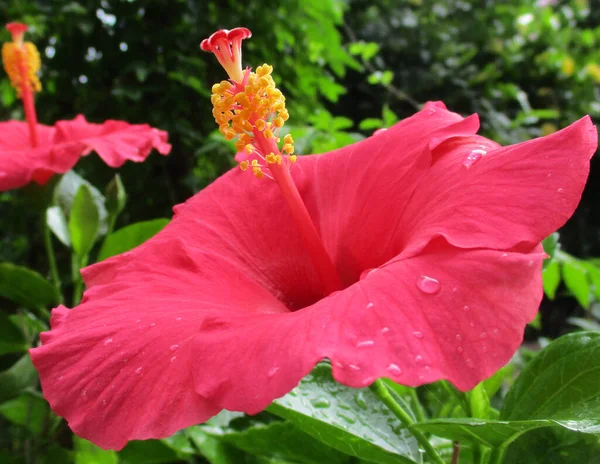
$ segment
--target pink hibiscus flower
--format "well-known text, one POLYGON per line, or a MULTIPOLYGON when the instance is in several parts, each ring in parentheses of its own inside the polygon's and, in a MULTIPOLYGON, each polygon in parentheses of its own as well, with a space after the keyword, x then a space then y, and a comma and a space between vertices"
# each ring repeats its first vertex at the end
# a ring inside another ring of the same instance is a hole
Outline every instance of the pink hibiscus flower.
POLYGON ((80 157, 95 151, 110 167, 121 167, 126 160, 143 161, 154 148, 164 155, 170 152, 171 147, 167 142, 167 133, 154 128, 146 124, 133 125, 126 122, 109 120, 101 124, 88 123, 82 114, 70 121, 57 121, 54 126, 38 125, 34 104, 33 93, 42 89, 37 74, 40 68, 39 52, 31 42, 23 42, 23 35, 27 28, 25 24, 11 23, 7 26, 13 37, 13 42, 3 44, 2 56, 5 69, 23 104, 27 122, 12 121, 0 122, 0 191, 21 187, 33 181, 44 185, 53 174, 66 172, 75 166, 80 157))
MULTIPOLYGON (((589 117, 546 137, 504 148, 477 134, 478 116, 464 118, 447 110, 442 103, 428 103, 422 111, 375 136, 331 153, 293 158, 292 140, 286 138, 283 151, 277 148, 277 118, 287 116, 266 68, 229 73, 232 81, 213 87, 215 115, 226 137, 248 135, 244 142, 251 157, 239 163, 262 181, 235 168, 175 210, 174 219, 159 235, 132 251, 84 269, 83 274, 88 287, 81 305, 71 310, 61 306, 53 311, 50 331, 42 334, 42 346, 30 351, 41 378, 43 393, 56 413, 66 418, 74 432, 104 448, 122 448, 128 440, 165 437, 184 427, 206 420, 223 408, 255 414, 292 389, 320 360, 329 359, 335 380, 352 387, 365 387, 381 376, 412 387, 445 378, 462 390, 470 389, 508 362, 521 342, 525 325, 533 319, 542 296, 541 267, 545 256, 539 242, 562 225, 573 212, 581 196, 598 139, 589 117), (256 96, 272 95, 269 105, 256 96), (228 114, 224 106, 241 104, 228 114)), ((220 33, 221 51, 233 46, 220 33)))

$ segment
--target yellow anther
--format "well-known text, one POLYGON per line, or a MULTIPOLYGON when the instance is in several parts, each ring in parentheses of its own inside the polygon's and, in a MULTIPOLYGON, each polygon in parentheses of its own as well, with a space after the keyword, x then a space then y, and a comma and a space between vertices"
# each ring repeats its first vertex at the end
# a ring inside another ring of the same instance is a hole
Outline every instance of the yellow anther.
POLYGON ((254 149, 253 145, 249 144, 248 143, 245 147, 245 151, 249 154, 251 154, 254 150, 254 149))
POLYGON ((275 156, 275 160, 278 165, 281 165, 282 163, 282 155, 279 154, 275 156))
POLYGON ((264 136, 267 138, 273 138, 274 136, 273 131, 270 129, 265 129, 264 132, 264 136))
POLYGON ((41 66, 40 56, 38 51, 34 44, 29 42, 23 42, 19 44, 12 42, 3 43, 2 50, 2 60, 7 74, 8 74, 11 84, 17 91, 17 94, 20 98, 23 87, 28 88, 33 92, 39 92, 41 89, 41 84, 37 75, 41 66), (24 76, 22 75, 23 67, 25 72, 24 76))
POLYGON ((293 139, 291 134, 286 134, 284 137, 284 144, 293 144, 293 139))
POLYGON ((284 120, 280 117, 278 117, 274 119, 273 123, 276 127, 281 128, 284 124, 284 120))
POLYGON ((283 151, 290 155, 294 153, 294 146, 291 144, 284 144, 283 147, 282 151, 283 151))
POLYGON ((253 165, 251 166, 260 166, 258 162, 258 160, 254 159, 251 164, 253 165))
POLYGON ((255 124, 256 128, 260 131, 264 131, 266 126, 266 124, 264 120, 262 119, 258 119, 255 124))
POLYGON ((297 156, 295 155, 291 155, 293 156, 289 156, 289 159, 291 163, 295 163, 297 159, 297 156))
POLYGON ((239 165, 241 170, 244 171, 248 170, 249 166, 249 161, 246 160, 241 162, 240 163, 239 165))
POLYGON ((239 152, 240 152, 244 150, 246 145, 244 141, 243 140, 239 140, 235 143, 236 151, 239 152))
POLYGON ((269 153, 265 158, 268 164, 273 164, 277 163, 277 156, 273 153, 269 153))
POLYGON ((261 179, 264 175, 261 168, 260 167, 257 167, 253 168, 253 174, 259 179, 261 179))

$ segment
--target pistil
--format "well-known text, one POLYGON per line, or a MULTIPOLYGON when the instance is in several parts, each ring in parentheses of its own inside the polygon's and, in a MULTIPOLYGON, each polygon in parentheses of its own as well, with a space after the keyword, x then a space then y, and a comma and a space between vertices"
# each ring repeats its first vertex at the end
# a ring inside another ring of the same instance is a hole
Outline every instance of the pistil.
POLYGON ((294 154, 293 137, 289 134, 285 135, 281 144, 280 132, 289 115, 285 106, 285 97, 276 87, 271 75, 273 67, 265 64, 258 67, 254 73, 249 68, 242 72, 241 59, 241 40, 251 36, 250 31, 244 28, 239 28, 229 31, 223 30, 217 32, 201 43, 202 50, 213 52, 228 74, 231 79, 214 85, 211 100, 214 106, 213 114, 221 132, 227 140, 236 139, 236 146, 240 160, 240 168, 244 171, 249 171, 258 179, 267 178, 277 183, 297 226, 306 249, 321 279, 325 295, 344 289, 336 268, 327 251, 293 180, 290 170, 297 158, 294 154))
POLYGON ((4 66, 12 85, 17 91, 17 96, 21 98, 29 130, 30 142, 32 147, 37 147, 39 142, 37 132, 37 117, 35 109, 33 93, 41 90, 41 85, 37 76, 40 66, 40 57, 35 45, 29 42, 23 42, 23 34, 28 28, 25 24, 17 23, 10 23, 5 26, 12 35, 13 41, 2 45, 2 57, 4 66))

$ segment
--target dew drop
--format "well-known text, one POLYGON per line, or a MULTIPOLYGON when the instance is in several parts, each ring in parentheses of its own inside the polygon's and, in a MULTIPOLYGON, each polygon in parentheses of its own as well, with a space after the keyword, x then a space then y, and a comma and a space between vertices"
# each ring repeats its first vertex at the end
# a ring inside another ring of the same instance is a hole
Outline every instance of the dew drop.
POLYGON ((141 322, 141 319, 139 319, 134 322, 138 323, 141 322))
POLYGON ((370 340, 367 340, 357 343, 357 348, 362 348, 369 347, 374 345, 374 341, 370 340))
POLYGON ((176 321, 181 321, 182 319, 182 317, 178 317, 177 316, 176 321))
POLYGON ((364 386, 368 386, 374 382, 375 380, 375 378, 373 377, 367 377, 362 381, 362 385, 364 386))
POLYGON ((422 339, 423 337, 423 336, 422 332, 418 331, 416 331, 412 333, 413 336, 419 339, 422 339))
POLYGON ((362 409, 366 410, 367 408, 367 404, 364 398, 364 393, 361 391, 359 391, 357 395, 355 397, 355 403, 362 409))
POLYGON ((389 366, 388 364, 387 370, 392 374, 397 376, 402 374, 402 370, 401 369, 398 365, 394 364, 390 364, 389 366))
POLYGON ((174 356, 172 357, 171 357, 170 361, 171 363, 175 361, 177 358, 178 357, 174 356))
POLYGON ((271 378, 276 375, 280 368, 277 366, 273 366, 268 372, 268 377, 271 378))
POLYGON ((114 341, 113 340, 112 338, 111 338, 109 338, 104 341, 104 346, 106 346, 114 341))
POLYGON ((482 339, 485 339, 487 337, 487 333, 486 332, 482 332, 480 335, 481 340, 482 339))
POLYGON ((476 150, 472 150, 462 163, 464 167, 468 169, 478 161, 487 153, 485 150, 479 149, 474 149, 476 150))
POLYGON ((335 362, 334 365, 341 369, 344 367, 342 363, 340 362, 335 362))
POLYGON ((107 402, 104 398, 102 401, 102 405, 105 407, 107 404, 107 402))
POLYGON ((424 359, 423 358, 421 355, 416 355, 418 356, 415 356, 414 360, 416 360, 414 361, 418 363, 420 362, 424 359))
POLYGON ((431 277, 424 275, 420 275, 417 281, 417 288, 424 293, 429 294, 434 294, 440 291, 440 285, 439 281, 431 277))
POLYGON ((356 421, 356 419, 341 413, 338 413, 337 416, 343 420, 350 424, 354 424, 356 421))
POLYGON ((59 377, 58 378, 59 381, 63 379, 65 377, 62 375, 59 377))
POLYGON ((136 374, 140 374, 142 371, 142 367, 138 367, 135 371, 136 374))
POLYGON ((384 334, 388 333, 391 330, 387 327, 383 327, 381 330, 381 333, 384 334))
POLYGON ((471 308, 467 305, 466 304, 463 308, 464 311, 469 311, 470 309, 471 308))
POLYGON ((564 191, 564 189, 562 188, 558 188, 557 192, 559 193, 563 193, 564 191))
POLYGON ((453 287, 452 289, 452 293, 453 291, 454 293, 458 291, 457 287, 453 287))
POLYGON ((328 399, 324 398, 317 398, 312 400, 311 399, 311 404, 316 408, 322 409, 330 407, 330 402, 328 399))
POLYGON ((150 327, 154 327, 156 324, 157 323, 152 323, 151 322, 150 327))
POLYGON ((461 335, 457 333, 456 335, 456 339, 457 341, 461 341, 462 340, 462 336, 461 335))
POLYGON ((86 397, 87 395, 87 390, 83 390, 81 393, 82 398, 83 397, 86 397))
POLYGON ((549 178, 553 175, 550 173, 549 173, 547 174, 547 178, 549 178))
POLYGON ((360 367, 356 365, 352 364, 351 365, 350 363, 349 368, 353 370, 358 371, 360 370, 360 367))
POLYGON ((171 351, 175 351, 179 349, 179 345, 175 344, 173 345, 171 345, 170 348, 171 351))
POLYGON ((456 350, 460 355, 461 352, 462 354, 464 350, 462 346, 458 346, 456 350))
POLYGON ((497 333, 498 335, 499 330, 496 328, 495 327, 492 331, 492 333, 496 335, 497 333))
POLYGON ((371 302, 370 302, 366 305, 366 309, 370 309, 374 307, 374 304, 371 302))
POLYGON ((374 131, 373 134, 375 136, 379 135, 387 131, 387 128, 381 128, 374 131))

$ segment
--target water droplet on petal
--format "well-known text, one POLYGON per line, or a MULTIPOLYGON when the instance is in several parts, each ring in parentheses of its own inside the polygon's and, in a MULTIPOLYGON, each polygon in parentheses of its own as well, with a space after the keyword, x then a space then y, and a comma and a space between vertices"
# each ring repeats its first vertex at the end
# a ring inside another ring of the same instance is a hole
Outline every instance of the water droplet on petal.
POLYGON ((480 334, 480 338, 483 339, 487 337, 487 333, 486 332, 483 332, 480 334))
POLYGON ((181 321, 182 319, 182 317, 178 317, 177 316, 176 321, 181 321))
POLYGON ((485 150, 479 149, 474 149, 476 150, 472 150, 462 163, 464 167, 468 169, 478 161, 487 153, 485 150))
POLYGON ((396 375, 400 375, 402 374, 402 370, 401 369, 398 365, 394 364, 389 364, 391 365, 388 365, 387 369, 391 374, 396 375))
POLYGON ((366 305, 366 309, 370 309, 374 307, 374 304, 371 302, 370 302, 366 305))
POLYGON ((83 397, 86 397, 87 395, 87 390, 83 390, 81 393, 82 398, 83 397))
POLYGON ((342 363, 340 362, 335 362, 334 365, 341 369, 342 368, 344 367, 342 363))
POLYGON ((418 289, 424 293, 429 294, 434 294, 440 291, 440 285, 439 281, 431 277, 424 275, 420 275, 417 281, 417 285, 418 289))
POLYGON ((462 354, 464 350, 462 346, 458 346, 456 350, 460 355, 461 352, 462 354))
POLYGON ((360 370, 360 367, 353 364, 351 364, 350 363, 349 368, 353 370, 358 371, 360 370))
POLYGON ((142 367, 138 367, 135 371, 136 374, 140 374, 142 371, 142 367))
POLYGON ((174 356, 172 357, 171 357, 170 361, 171 363, 175 361, 177 358, 178 357, 174 356))
POLYGON ((456 334, 456 340, 461 341, 462 339, 461 335, 460 334, 456 334))
POLYGON ((170 348, 171 351, 177 351, 175 350, 179 349, 179 345, 175 344, 173 345, 171 345, 170 348))
POLYGON ((317 398, 312 400, 311 399, 311 404, 316 408, 326 408, 330 407, 330 402, 328 399, 324 398, 317 398))
POLYGON ((416 360, 414 361, 418 363, 420 362, 424 359, 423 358, 421 355, 416 355, 418 356, 415 356, 414 360, 416 360))
POLYGON ((105 399, 102 400, 102 405, 105 406, 107 405, 107 400, 105 399))
POLYGON ((140 319, 139 319, 134 322, 138 323, 142 320, 140 319))
POLYGON ((362 380, 364 381, 361 382, 363 386, 368 386, 374 382, 375 380, 375 378, 373 377, 368 377, 362 380))
POLYGON ((373 134, 375 136, 379 135, 385 132, 386 130, 387 132, 387 128, 381 128, 376 130, 375 130, 373 134))
POLYGON ((559 193, 563 193, 564 191, 564 189, 562 188, 558 188, 557 192, 559 193))
POLYGON ((152 323, 151 322, 150 327, 154 327, 156 324, 157 323, 152 323))
POLYGON ((492 333, 496 335, 497 333, 498 335, 499 330, 496 328, 495 327, 492 331, 492 333))
POLYGON ((423 336, 422 332, 416 331, 412 333, 413 336, 419 339, 422 339, 423 337, 423 336))
POLYGON ((391 330, 387 327, 383 327, 381 330, 381 333, 384 334, 388 333, 391 330))
POLYGON ((271 378, 276 375, 280 368, 277 366, 273 366, 268 372, 268 377, 271 378))
POLYGON ((463 308, 464 311, 469 311, 470 309, 471 308, 467 305, 466 304, 463 308))
POLYGON ((367 340, 357 343, 357 348, 362 348, 369 347, 374 345, 374 341, 370 340, 367 340))
POLYGON ((109 338, 104 341, 104 346, 105 346, 113 342, 113 339, 111 338, 109 338))

